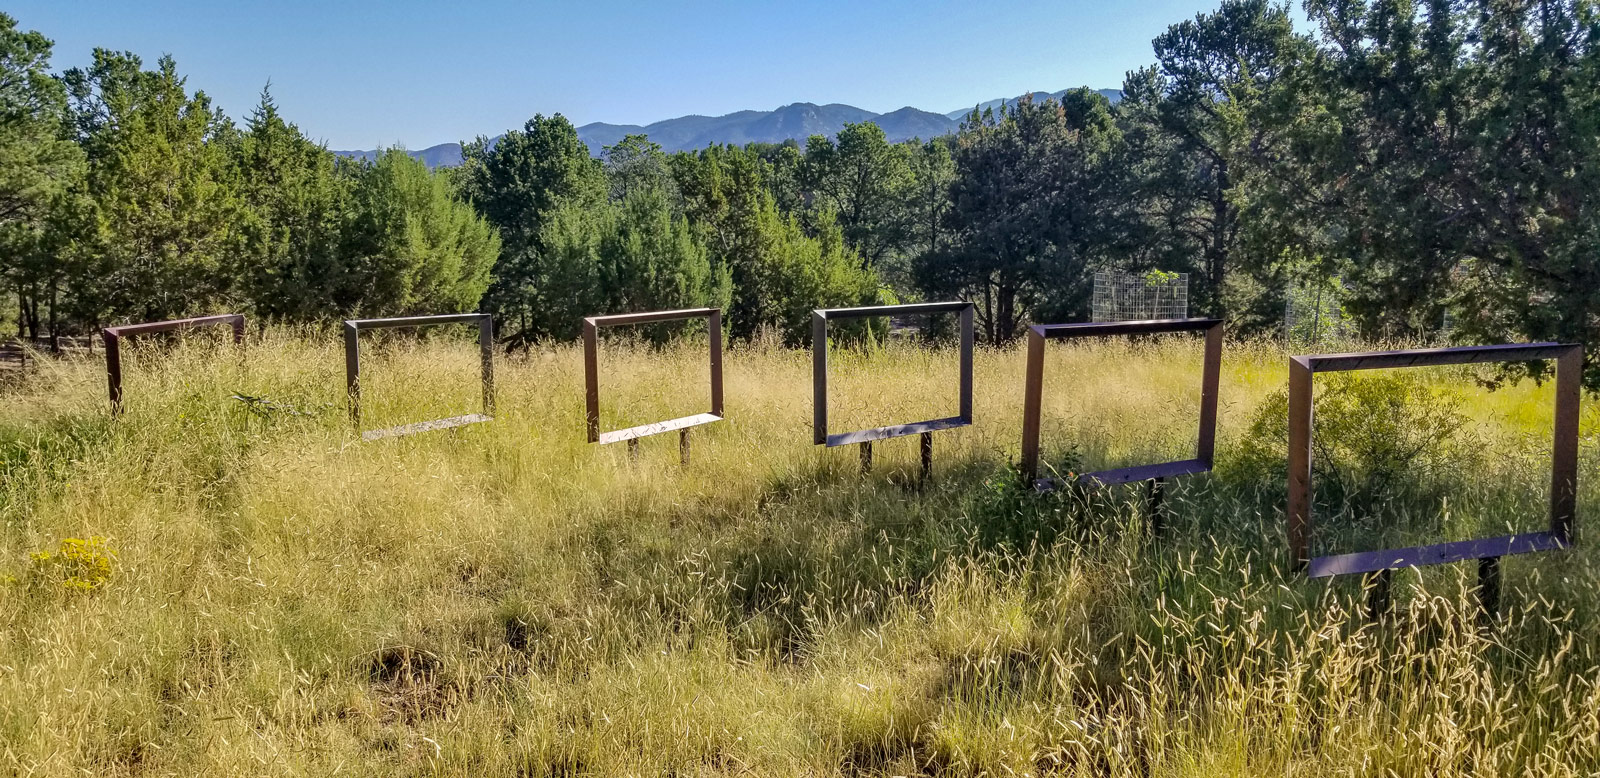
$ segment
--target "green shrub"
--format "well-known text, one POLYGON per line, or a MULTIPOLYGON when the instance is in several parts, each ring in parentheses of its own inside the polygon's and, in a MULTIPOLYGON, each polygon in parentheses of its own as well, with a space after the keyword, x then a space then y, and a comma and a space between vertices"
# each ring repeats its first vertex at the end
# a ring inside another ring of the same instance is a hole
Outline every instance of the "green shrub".
MULTIPOLYGON (((1409 498, 1428 500, 1442 493, 1476 455, 1470 435, 1463 433, 1469 419, 1460 412, 1461 398, 1454 392, 1407 375, 1364 375, 1337 373, 1320 378, 1313 402, 1313 468, 1319 502, 1338 503, 1362 513, 1369 512, 1394 499, 1409 498)), ((1288 448, 1288 393, 1281 389, 1267 396, 1257 411, 1245 439, 1238 444, 1234 474, 1250 479, 1286 480, 1288 448)))

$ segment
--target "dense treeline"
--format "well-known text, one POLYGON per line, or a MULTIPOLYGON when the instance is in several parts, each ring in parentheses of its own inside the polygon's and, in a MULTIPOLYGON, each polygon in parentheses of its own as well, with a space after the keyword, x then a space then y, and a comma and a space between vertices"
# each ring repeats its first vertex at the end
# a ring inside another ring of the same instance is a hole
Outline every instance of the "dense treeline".
POLYGON ((539 116, 499 139, 466 143, 461 168, 432 172, 394 149, 370 163, 338 159, 282 118, 267 93, 240 126, 223 116, 164 59, 151 71, 132 55, 97 50, 92 67, 51 74, 49 41, 4 19, 0 53, 0 236, 19 329, 29 335, 228 308, 286 320, 474 309, 496 311, 509 344, 573 336, 581 314, 693 305, 726 307, 735 337, 767 332, 803 342, 810 307, 958 295, 978 302, 983 337, 997 343, 1016 337, 1025 321, 1084 319, 1095 269, 1191 272, 1197 312, 1227 315, 1240 330, 1270 332, 1282 327, 1286 299, 1308 288, 1328 292, 1364 336, 1436 337, 1448 318, 1452 337, 1469 342, 1600 337, 1600 17, 1592 0, 1306 0, 1311 30, 1295 30, 1287 9, 1262 0, 1227 0, 1217 10, 1174 25, 1154 41, 1154 65, 1129 73, 1117 105, 1086 88, 1047 102, 970 115, 955 136, 892 145, 874 124, 849 125, 833 139, 666 154, 646 137, 628 137, 595 160, 562 116, 539 116))

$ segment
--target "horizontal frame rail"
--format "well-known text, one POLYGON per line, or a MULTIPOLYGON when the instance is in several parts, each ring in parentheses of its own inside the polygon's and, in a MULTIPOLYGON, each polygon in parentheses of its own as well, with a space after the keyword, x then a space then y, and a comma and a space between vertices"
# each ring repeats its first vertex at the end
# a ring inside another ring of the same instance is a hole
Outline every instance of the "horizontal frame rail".
POLYGON ((1206 331, 1222 324, 1224 320, 1213 318, 1189 318, 1187 319, 1153 320, 1033 325, 1027 329, 1049 339, 1171 333, 1176 332, 1206 331))
POLYGON ((465 314, 451 314, 348 320, 344 322, 346 327, 353 327, 359 330, 393 328, 416 327, 457 323, 480 323, 493 318, 491 314, 481 313, 469 313, 465 314))
POLYGON ((1552 532, 1542 531, 1405 548, 1331 555, 1312 559, 1306 568, 1308 577, 1315 578, 1398 569, 1563 549, 1569 546, 1568 541, 1552 532))
POLYGON ((971 307, 973 303, 962 301, 950 301, 948 302, 903 304, 827 309, 816 309, 814 313, 828 320, 892 316, 922 315, 944 313, 958 313, 971 307))

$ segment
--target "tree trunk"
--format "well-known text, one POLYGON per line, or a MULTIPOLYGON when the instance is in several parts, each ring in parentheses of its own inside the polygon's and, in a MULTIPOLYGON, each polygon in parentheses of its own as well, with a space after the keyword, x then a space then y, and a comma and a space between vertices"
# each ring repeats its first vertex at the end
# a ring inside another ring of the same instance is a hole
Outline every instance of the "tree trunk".
POLYGON ((1230 207, 1225 196, 1230 185, 1228 172, 1226 164, 1218 164, 1218 179, 1212 200, 1213 214, 1209 271, 1211 290, 1210 308, 1213 313, 1221 312, 1219 303, 1225 278, 1227 256, 1228 252, 1227 239, 1230 207))
POLYGON ((1015 300, 1016 288, 1011 286, 1002 286, 998 291, 998 302, 999 312, 997 317, 1000 324, 999 333, 999 340, 991 341, 995 343, 1008 342, 1015 336, 1015 300))
POLYGON ((52 278, 50 284, 50 297, 48 310, 49 322, 49 332, 52 354, 59 356, 62 353, 57 315, 58 283, 57 278, 52 278))

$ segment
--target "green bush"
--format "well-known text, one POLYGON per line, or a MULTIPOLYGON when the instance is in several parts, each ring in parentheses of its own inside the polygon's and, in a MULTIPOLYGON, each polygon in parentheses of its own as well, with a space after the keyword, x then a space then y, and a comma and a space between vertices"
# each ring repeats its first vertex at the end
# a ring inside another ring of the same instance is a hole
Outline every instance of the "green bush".
MULTIPOLYGON (((1469 419, 1460 412, 1461 398, 1452 391, 1406 375, 1362 375, 1338 373, 1320 378, 1313 402, 1313 472, 1318 500, 1367 514, 1396 499, 1431 500, 1445 492, 1476 455, 1472 437, 1464 431, 1469 419)), ((1283 389, 1268 395, 1258 410, 1232 464, 1234 474, 1248 480, 1274 480, 1282 484, 1287 476, 1288 436, 1288 393, 1283 389)))

